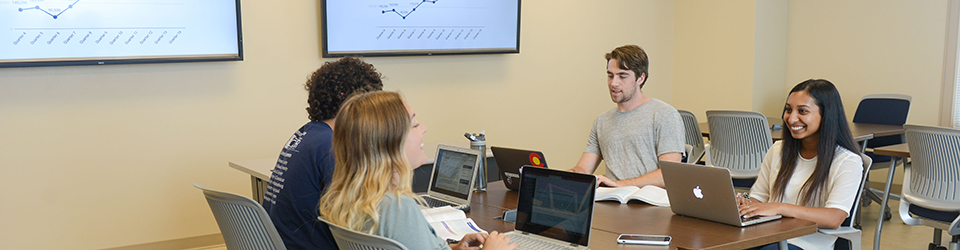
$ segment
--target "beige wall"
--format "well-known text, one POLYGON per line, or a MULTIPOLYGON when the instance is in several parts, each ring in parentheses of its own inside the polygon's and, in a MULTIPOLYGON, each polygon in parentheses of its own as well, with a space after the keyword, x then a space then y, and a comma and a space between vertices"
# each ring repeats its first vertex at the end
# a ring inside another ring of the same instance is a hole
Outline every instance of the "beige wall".
MULTIPOLYGON (((941 84, 947 11, 947 1, 872 1, 866 0, 844 1, 817 0, 813 1, 790 1, 789 12, 787 58, 787 90, 803 80, 814 78, 828 79, 838 87, 844 102, 848 118, 852 118, 860 98, 866 95, 884 93, 898 93, 913 96, 908 123, 938 126, 940 116, 941 84)), ((887 171, 875 171, 871 176, 872 181, 886 180, 887 171)), ((893 183, 902 183, 902 175, 898 174, 893 183)))
MULTIPOLYGON (((226 62, 0 69, 0 167, 8 178, 0 186, 0 249, 95 249, 210 234, 219 231, 205 202, 193 184, 249 195, 249 177, 226 166, 227 161, 275 157, 281 144, 305 121, 303 80, 326 59, 319 58, 317 1, 294 1, 281 4, 259 1, 243 1, 245 62, 226 62)), ((748 67, 743 61, 724 61, 725 56, 755 52, 753 36, 747 40, 738 26, 753 21, 752 2, 732 1, 716 4, 711 2, 618 0, 593 2, 523 1, 521 54, 417 57, 367 58, 387 76, 386 89, 401 90, 428 128, 427 142, 459 141, 464 133, 486 129, 490 144, 544 150, 551 165, 561 169, 574 165, 583 149, 586 136, 595 115, 613 107, 606 92, 603 54, 617 46, 635 42, 650 53, 651 71, 644 93, 687 109, 753 109, 752 73, 729 75, 725 69, 748 67), (687 96, 689 89, 708 91, 687 96), (711 39, 711 44, 692 39, 711 39)), ((946 1, 840 1, 790 1, 788 8, 786 87, 808 78, 828 78, 839 85, 851 114, 859 97, 869 93, 896 92, 915 96, 910 122, 936 125, 946 1)))
POLYGON ((786 66, 787 20, 787 0, 735 0, 711 1, 678 0, 676 4, 674 31, 675 100, 672 104, 677 108, 693 112, 699 120, 706 121, 705 110, 751 110, 763 113, 768 116, 779 116, 786 66))
POLYGON ((715 109, 752 110, 754 67, 755 2, 750 0, 702 1, 689 0, 675 1, 674 28, 674 101, 670 103, 678 109, 691 111, 702 121, 706 121, 705 111, 715 109))
MULTIPOLYGON (((191 186, 192 182, 235 193, 250 194, 249 177, 227 166, 227 161, 275 157, 290 134, 306 121, 303 83, 308 74, 326 60, 319 57, 317 1, 288 1, 283 4, 261 1, 242 1, 245 62, 225 62, 0 69, 0 166, 8 179, 0 184, 0 249, 90 249, 129 245, 217 233, 218 229, 200 192, 191 186)), ((550 1, 523 1, 521 54, 417 57, 368 58, 386 77, 386 89, 401 90, 428 128, 427 142, 460 141, 464 132, 486 129, 489 144, 544 150, 552 166, 566 168, 574 165, 583 149, 591 123, 597 114, 614 107, 605 90, 605 53, 622 44, 635 43, 644 47, 652 57, 651 77, 645 94, 671 101, 673 2, 623 0, 594 2, 550 1)))
POLYGON ((937 125, 939 117, 941 74, 944 49, 947 1, 887 1, 879 2, 866 0, 844 1, 817 0, 813 1, 791 1, 789 7, 787 89, 802 81, 811 78, 823 78, 834 82, 841 92, 848 116, 852 117, 860 98, 868 94, 885 93, 898 93, 914 96, 908 123, 937 125))
POLYGON ((752 109, 768 116, 777 117, 781 116, 784 90, 783 85, 786 75, 786 58, 788 12, 788 0, 757 0, 755 13, 754 52, 753 92, 752 109))

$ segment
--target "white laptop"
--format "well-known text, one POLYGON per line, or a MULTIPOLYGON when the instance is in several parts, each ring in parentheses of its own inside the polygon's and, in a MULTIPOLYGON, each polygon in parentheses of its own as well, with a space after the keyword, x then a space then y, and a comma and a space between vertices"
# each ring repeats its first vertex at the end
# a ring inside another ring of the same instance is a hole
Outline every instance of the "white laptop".
POLYGON ((782 218, 780 215, 772 216, 763 216, 744 218, 740 216, 730 173, 728 169, 710 166, 664 161, 660 161, 659 164, 663 177, 672 211, 676 214, 708 220, 741 227, 782 218))
POLYGON ((516 219, 515 230, 505 234, 514 242, 519 244, 519 249, 588 249, 590 229, 592 225, 596 180, 596 176, 564 171, 533 167, 522 167, 521 172, 521 178, 516 219))
POLYGON ((469 206, 472 196, 472 192, 479 164, 481 159, 479 150, 463 148, 440 144, 438 147, 429 185, 427 193, 420 196, 428 203, 420 205, 430 208, 445 206, 450 206, 459 209, 469 211, 469 206))

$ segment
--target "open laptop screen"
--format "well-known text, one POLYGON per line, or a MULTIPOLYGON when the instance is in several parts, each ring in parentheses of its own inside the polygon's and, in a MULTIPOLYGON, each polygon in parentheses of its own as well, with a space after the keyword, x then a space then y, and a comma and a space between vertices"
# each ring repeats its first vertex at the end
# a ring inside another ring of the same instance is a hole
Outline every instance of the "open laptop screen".
POLYGON ((440 148, 437 153, 436 162, 435 160, 432 182, 430 187, 430 191, 437 192, 463 199, 467 199, 472 190, 471 183, 478 160, 478 154, 448 150, 440 148))
POLYGON ((588 245, 589 234, 592 220, 596 181, 594 176, 563 171, 538 168, 523 168, 517 212, 516 229, 522 231, 585 246, 588 245))

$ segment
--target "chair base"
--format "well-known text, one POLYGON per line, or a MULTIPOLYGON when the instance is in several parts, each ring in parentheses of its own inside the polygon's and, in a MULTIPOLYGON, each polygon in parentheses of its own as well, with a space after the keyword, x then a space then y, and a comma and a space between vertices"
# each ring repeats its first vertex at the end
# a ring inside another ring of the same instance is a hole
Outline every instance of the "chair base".
MULTIPOLYGON (((878 204, 882 202, 880 195, 884 192, 873 189, 866 189, 863 195, 863 201, 864 207, 870 205, 872 200, 878 204)), ((884 221, 889 221, 892 217, 892 213, 889 204, 885 208, 884 217, 884 221)), ((898 196, 891 194, 890 199, 900 200, 898 196)))
POLYGON ((953 235, 951 241, 945 246, 941 246, 941 235, 943 231, 937 228, 934 228, 933 242, 928 244, 928 250, 960 250, 960 235, 953 235))
POLYGON ((938 244, 930 243, 928 246, 928 250, 960 250, 960 242, 951 242, 950 244, 949 242, 949 247, 936 245, 938 244))

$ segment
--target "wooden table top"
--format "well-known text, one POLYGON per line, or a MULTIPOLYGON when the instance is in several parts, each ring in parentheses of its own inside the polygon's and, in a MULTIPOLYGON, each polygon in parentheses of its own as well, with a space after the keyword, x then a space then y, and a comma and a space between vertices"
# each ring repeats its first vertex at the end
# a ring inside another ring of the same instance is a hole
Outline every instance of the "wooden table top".
MULTIPOLYGON (((746 227, 737 227, 674 214, 669 207, 659 207, 642 204, 621 204, 617 202, 596 202, 589 246, 594 249, 741 249, 776 242, 817 232, 817 226, 814 222, 791 218, 787 218, 746 227), (670 235, 673 239, 669 248, 650 246, 616 244, 617 235, 625 233, 632 234, 647 234, 670 235)), ((482 228, 489 231, 512 231, 515 224, 492 219, 506 210, 517 208, 518 192, 506 189, 502 182, 489 182, 487 192, 474 193, 471 208, 471 212, 467 214, 482 228)))
POLYGON ((874 148, 873 152, 876 154, 881 155, 900 157, 910 157, 910 150, 908 144, 904 143, 900 144, 874 148))

